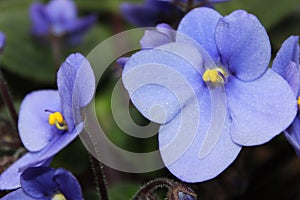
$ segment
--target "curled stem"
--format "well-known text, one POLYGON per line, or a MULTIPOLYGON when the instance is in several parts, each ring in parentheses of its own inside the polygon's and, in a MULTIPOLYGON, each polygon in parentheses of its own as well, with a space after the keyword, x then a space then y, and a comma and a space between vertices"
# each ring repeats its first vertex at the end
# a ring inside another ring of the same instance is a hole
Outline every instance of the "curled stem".
POLYGON ((196 200, 197 196, 193 190, 186 186, 182 184, 166 178, 159 178, 152 181, 151 181, 142 187, 138 192, 133 199, 134 200, 157 200, 157 198, 153 195, 153 191, 159 188, 160 188, 164 187, 168 189, 168 193, 167 195, 168 199, 177 200, 181 200, 182 195, 188 195, 192 198, 196 200), (179 195, 181 192, 182 194, 181 196, 179 195))

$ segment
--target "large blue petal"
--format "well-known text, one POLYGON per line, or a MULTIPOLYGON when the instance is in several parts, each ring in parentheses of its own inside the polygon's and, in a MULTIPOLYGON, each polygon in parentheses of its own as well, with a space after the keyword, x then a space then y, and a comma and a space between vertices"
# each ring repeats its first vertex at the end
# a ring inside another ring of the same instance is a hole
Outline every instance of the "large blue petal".
POLYGON ((125 65, 122 76, 123 83, 129 94, 133 103, 144 116, 152 121, 159 123, 164 123, 170 120, 178 113, 180 108, 193 96, 195 96, 196 91, 200 90, 203 84, 202 78, 200 72, 202 65, 202 61, 201 56, 197 50, 191 46, 178 43, 171 43, 156 49, 141 51, 133 55, 125 65))
POLYGON ((79 200, 83 199, 82 196, 81 188, 78 182, 74 176, 68 171, 65 170, 61 168, 56 170, 54 175, 53 180, 59 187, 59 191, 67 198, 65 199, 70 199, 79 200))
POLYGON ((229 166, 236 158, 241 148, 241 146, 233 142, 230 135, 230 121, 227 112, 222 119, 211 118, 212 109, 210 95, 207 89, 198 94, 200 95, 196 101, 192 101, 184 107, 179 115, 171 121, 160 128, 159 137, 159 147, 163 161, 168 169, 177 177, 183 181, 188 182, 202 182, 214 178, 229 166), (207 139, 213 136, 214 132, 209 133, 209 129, 213 123, 222 124, 222 128, 213 147, 205 156, 201 156, 201 152, 205 145, 207 139))
POLYGON ((1 198, 1 200, 36 200, 36 199, 29 196, 24 193, 22 189, 18 189, 18 190, 12 192, 1 198))
POLYGON ((216 38, 217 46, 220 52, 221 56, 222 64, 228 67, 229 71, 237 77, 242 80, 246 81, 250 81, 255 79, 262 75, 266 70, 268 66, 270 59, 271 53, 271 49, 269 39, 266 31, 257 18, 253 15, 249 14, 246 11, 240 10, 233 12, 219 21, 216 28, 216 38))
MULTIPOLYGON (((62 65, 59 70, 57 76, 57 81, 58 89, 60 97, 62 104, 63 114, 68 125, 70 130, 72 130, 77 122, 75 123, 74 119, 80 118, 80 116, 73 116, 74 113, 74 108, 78 110, 83 107, 87 105, 92 99, 95 91, 95 79, 93 71, 88 61, 84 56, 79 53, 71 54, 62 65)), ((80 112, 75 112, 77 114, 80 112)))
POLYGON ((299 69, 299 36, 290 36, 282 45, 282 46, 278 52, 273 62, 273 64, 272 69, 279 74, 285 79, 288 81, 296 95, 298 94, 299 86, 299 76, 300 78, 299 69))
POLYGON ((56 193, 58 192, 58 186, 53 180, 55 170, 51 168, 42 166, 40 167, 32 167, 25 170, 21 175, 20 181, 22 186, 23 191, 28 195, 32 197, 37 199, 51 197, 56 193))
POLYGON ((234 77, 230 79, 226 86, 230 116, 232 121, 231 126, 231 135, 233 140, 238 144, 247 146, 263 144, 263 143, 267 142, 287 128, 292 123, 297 111, 296 99, 289 85, 283 78, 270 69, 261 77, 253 82, 244 82, 234 77))
POLYGON ((74 105, 75 107, 79 107, 81 108, 87 106, 91 101, 94 96, 95 88, 95 76, 92 68, 88 60, 80 54, 78 53, 76 54, 71 55, 66 59, 69 64, 74 66, 76 62, 80 60, 80 57, 83 57, 81 63, 78 68, 74 84, 73 93, 73 98, 76 98, 78 101, 78 105, 74 105))
POLYGON ((218 12, 212 9, 202 7, 204 8, 197 8, 191 11, 187 14, 185 16, 181 21, 178 28, 178 32, 183 33, 177 35, 176 41, 181 42, 187 42, 187 38, 181 35, 183 34, 191 38, 201 45, 209 54, 215 62, 219 61, 220 56, 216 46, 215 35, 215 29, 218 22, 222 17, 218 12))
POLYGON ((22 167, 25 166, 29 167, 36 166, 41 166, 41 165, 45 166, 49 165, 52 159, 53 158, 49 158, 39 163, 35 163, 37 158, 35 155, 35 153, 28 153, 19 159, 14 163, 0 175, 0 190, 10 190, 18 188, 21 186, 20 183, 20 177, 21 173, 27 168, 24 168, 24 170, 18 170, 22 167))
POLYGON ((273 62, 273 64, 272 69, 278 73, 281 74, 284 70, 286 65, 287 65, 292 61, 296 63, 296 65, 299 65, 299 36, 290 36, 289 38, 285 40, 277 54, 273 62))
POLYGON ((18 126, 20 137, 25 147, 31 152, 38 151, 42 149, 49 144, 49 143, 55 135, 60 133, 55 126, 50 126, 48 122, 48 117, 50 113, 45 111, 47 109, 56 112, 56 111, 61 112, 61 106, 58 91, 54 90, 39 90, 41 91, 36 91, 29 94, 25 97, 21 105, 19 117, 18 126))

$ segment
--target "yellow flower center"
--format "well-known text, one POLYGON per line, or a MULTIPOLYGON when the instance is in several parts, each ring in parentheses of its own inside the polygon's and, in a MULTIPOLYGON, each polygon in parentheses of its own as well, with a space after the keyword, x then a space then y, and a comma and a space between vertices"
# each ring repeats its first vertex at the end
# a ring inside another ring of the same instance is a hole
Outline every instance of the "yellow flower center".
POLYGON ((59 112, 54 112, 50 114, 49 114, 48 118, 48 122, 51 126, 55 125, 57 129, 62 130, 68 130, 68 127, 65 120, 64 119, 61 113, 59 112))
POLYGON ((226 74, 224 70, 225 69, 219 68, 215 68, 213 69, 208 69, 204 72, 202 77, 205 82, 210 82, 216 84, 221 84, 219 83, 223 84, 225 80, 224 80, 226 76, 226 74))
POLYGON ((67 200, 63 194, 59 193, 58 193, 54 195, 51 200, 67 200))
POLYGON ((300 108, 300 95, 297 100, 298 107, 300 108))

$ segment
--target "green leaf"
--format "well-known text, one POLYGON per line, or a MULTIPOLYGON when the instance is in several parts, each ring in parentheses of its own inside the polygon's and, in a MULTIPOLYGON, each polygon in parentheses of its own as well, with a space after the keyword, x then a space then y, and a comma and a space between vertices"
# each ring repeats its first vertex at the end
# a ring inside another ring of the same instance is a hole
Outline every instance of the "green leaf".
POLYGON ((232 0, 225 3, 221 3, 217 5, 216 4, 216 9, 222 13, 224 15, 228 14, 233 11, 237 9, 243 9, 257 16, 261 22, 266 28, 267 29, 269 29, 277 24, 292 13, 293 12, 300 6, 300 4, 299 0, 243 0, 232 0))
POLYGON ((294 35, 300 35, 300 28, 299 24, 300 14, 299 12, 297 13, 295 13, 281 23, 274 27, 270 32, 270 37, 274 51, 277 52, 280 48, 282 44, 289 36, 294 35))
POLYGON ((30 1, 21 1, 11 0, 16 4, 12 5, 6 2, 3 5, 1 1, 0 7, 1 11, 0 16, 0 30, 6 34, 7 40, 5 49, 2 57, 3 67, 12 72, 25 77, 40 81, 55 81, 55 69, 52 67, 53 63, 51 55, 51 51, 49 47, 36 43, 30 34, 30 24, 28 12, 28 8, 30 5, 30 1))

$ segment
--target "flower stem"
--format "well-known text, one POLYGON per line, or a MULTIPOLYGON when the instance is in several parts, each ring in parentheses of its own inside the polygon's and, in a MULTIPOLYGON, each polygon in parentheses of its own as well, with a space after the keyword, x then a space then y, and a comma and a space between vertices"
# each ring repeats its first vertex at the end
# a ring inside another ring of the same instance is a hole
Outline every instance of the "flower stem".
POLYGON ((1 95, 8 109, 12 119, 14 123, 14 125, 17 131, 18 123, 18 116, 15 108, 11 97, 10 95, 6 84, 1 71, 0 72, 0 89, 1 95))
POLYGON ((105 177, 103 172, 102 171, 103 166, 102 165, 97 159, 90 154, 91 155, 89 155, 93 171, 93 172, 95 176, 95 180, 97 184, 97 188, 99 192, 99 194, 101 198, 101 200, 109 200, 105 182, 105 177))
POLYGON ((51 36, 51 45, 52 53, 54 61, 55 67, 57 69, 59 69, 60 66, 62 61, 62 56, 61 41, 59 37, 55 36, 51 36))

